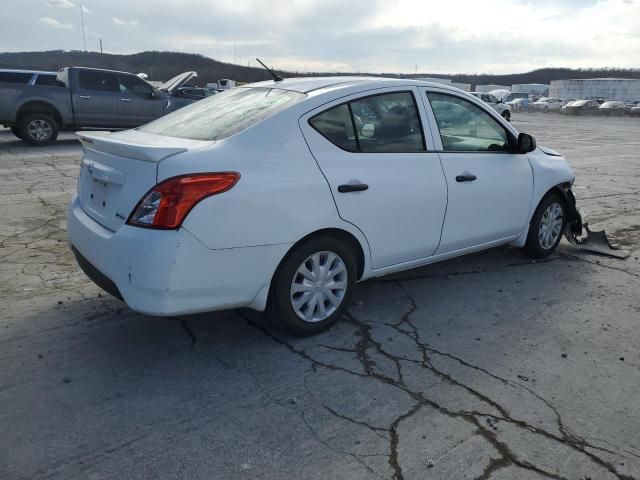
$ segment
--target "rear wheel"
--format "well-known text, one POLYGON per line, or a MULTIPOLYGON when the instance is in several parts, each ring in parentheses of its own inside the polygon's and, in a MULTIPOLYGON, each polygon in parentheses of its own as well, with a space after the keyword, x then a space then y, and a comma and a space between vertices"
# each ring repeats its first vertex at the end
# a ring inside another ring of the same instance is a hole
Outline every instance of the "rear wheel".
POLYGON ((33 145, 38 146, 48 145, 54 142, 58 135, 58 127, 57 123, 52 117, 45 113, 35 113, 26 115, 20 120, 19 128, 22 139, 33 145))
POLYGON ((531 258, 543 258, 551 254, 557 247, 560 241, 566 225, 566 204, 564 198, 558 193, 554 192, 546 196, 539 204, 531 220, 528 234, 526 242, 522 250, 525 255, 531 258))
POLYGON ((311 335, 327 329, 338 321, 348 306, 356 278, 357 269, 355 255, 345 243, 333 237, 317 237, 309 240, 296 247, 281 264, 272 283, 270 302, 271 309, 279 324, 288 331, 297 335, 311 335))

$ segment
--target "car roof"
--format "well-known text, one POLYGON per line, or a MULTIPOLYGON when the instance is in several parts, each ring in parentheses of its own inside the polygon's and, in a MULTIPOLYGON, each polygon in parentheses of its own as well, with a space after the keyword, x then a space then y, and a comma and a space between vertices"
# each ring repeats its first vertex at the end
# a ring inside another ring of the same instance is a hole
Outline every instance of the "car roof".
POLYGON ((40 74, 46 74, 57 75, 57 72, 47 71, 34 70, 18 69, 0 69, 0 72, 7 73, 19 73, 40 74))
POLYGON ((313 92, 319 92, 324 90, 344 88, 356 86, 369 87, 419 86, 429 86, 446 89, 454 91, 458 91, 459 89, 442 84, 406 78, 373 77, 361 76, 331 76, 329 77, 302 77, 288 78, 276 82, 272 80, 253 83, 242 86, 238 88, 248 88, 261 87, 276 88, 294 91, 307 94, 313 92))

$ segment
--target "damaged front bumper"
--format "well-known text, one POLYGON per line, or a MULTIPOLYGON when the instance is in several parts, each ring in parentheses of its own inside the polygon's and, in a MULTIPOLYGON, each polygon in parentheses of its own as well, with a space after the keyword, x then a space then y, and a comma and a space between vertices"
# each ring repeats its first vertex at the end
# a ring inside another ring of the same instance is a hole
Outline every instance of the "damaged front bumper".
POLYGON ((569 187, 562 189, 566 199, 567 209, 567 221, 564 233, 565 238, 573 245, 582 250, 589 251, 622 259, 629 257, 629 252, 621 249, 610 242, 604 230, 600 231, 593 231, 589 229, 588 223, 584 222, 582 216, 577 208, 575 196, 569 187))

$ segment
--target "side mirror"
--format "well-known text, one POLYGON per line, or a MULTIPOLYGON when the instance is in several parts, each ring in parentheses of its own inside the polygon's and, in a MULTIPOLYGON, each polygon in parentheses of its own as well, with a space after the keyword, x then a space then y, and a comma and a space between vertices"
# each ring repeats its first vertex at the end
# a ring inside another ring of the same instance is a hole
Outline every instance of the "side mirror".
POLYGON ((151 98, 160 98, 160 92, 156 90, 153 90, 151 94, 151 98))
POLYGON ((520 133, 518 137, 517 144, 517 153, 522 153, 520 154, 528 153, 536 149, 537 145, 534 137, 528 134, 524 133, 520 133))

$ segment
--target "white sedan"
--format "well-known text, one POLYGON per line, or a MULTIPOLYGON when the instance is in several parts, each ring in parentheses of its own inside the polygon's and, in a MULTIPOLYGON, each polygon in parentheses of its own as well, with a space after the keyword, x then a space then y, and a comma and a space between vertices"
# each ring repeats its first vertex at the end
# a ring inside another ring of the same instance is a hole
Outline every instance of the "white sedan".
POLYGON ((547 113, 551 111, 560 111, 564 103, 561 99, 543 97, 538 100, 531 105, 535 110, 540 111, 547 113))
POLYGON ((570 188, 575 178, 565 159, 552 150, 537 146, 532 136, 519 132, 479 99, 449 86, 402 79, 337 77, 290 79, 257 83, 230 90, 188 106, 137 129, 115 133, 79 132, 84 152, 77 190, 68 210, 68 239, 81 267, 95 283, 126 302, 134 310, 153 315, 168 316, 242 307, 263 310, 269 307, 284 327, 297 334, 311 334, 325 329, 339 319, 347 307, 356 282, 501 245, 519 246, 527 256, 541 258, 554 252, 566 226, 580 222, 570 188))

